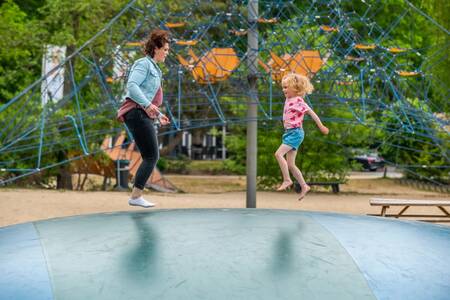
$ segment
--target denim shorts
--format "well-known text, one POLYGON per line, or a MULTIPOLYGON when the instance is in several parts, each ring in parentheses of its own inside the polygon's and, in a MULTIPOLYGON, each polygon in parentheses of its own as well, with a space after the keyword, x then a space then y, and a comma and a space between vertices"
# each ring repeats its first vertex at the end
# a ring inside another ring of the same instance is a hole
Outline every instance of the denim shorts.
POLYGON ((299 150, 298 149, 303 141, 304 137, 304 132, 302 128, 292 128, 286 130, 282 137, 282 143, 291 147, 295 150, 299 150))

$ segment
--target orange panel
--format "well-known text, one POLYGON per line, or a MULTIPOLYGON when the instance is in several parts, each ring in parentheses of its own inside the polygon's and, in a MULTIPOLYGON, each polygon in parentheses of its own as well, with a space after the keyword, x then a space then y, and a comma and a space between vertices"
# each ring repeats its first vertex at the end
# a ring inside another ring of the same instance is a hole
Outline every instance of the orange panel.
POLYGON ((206 83, 205 79, 206 75, 204 62, 200 60, 196 54, 194 53, 192 49, 189 49, 188 52, 189 54, 192 58, 194 67, 191 70, 195 80, 200 83, 206 83))
POLYGON ((212 52, 213 51, 209 51, 201 58, 201 62, 204 64, 206 74, 210 75, 210 76, 218 78, 223 76, 223 74, 222 70, 220 70, 218 63, 212 52))
POLYGON ((217 81, 225 80, 230 76, 232 72, 239 64, 239 59, 236 55, 235 51, 231 48, 213 48, 205 57, 205 64, 207 72, 211 75, 214 76, 217 81))
POLYGON ((288 63, 283 59, 278 56, 273 52, 270 52, 271 57, 273 61, 272 65, 272 69, 276 70, 287 69, 288 69, 288 63))
POLYGON ((354 48, 362 50, 372 50, 376 48, 376 45, 374 44, 364 45, 366 44, 356 44, 354 47, 354 48))
POLYGON ((189 67, 189 65, 188 61, 184 59, 181 55, 178 54, 177 57, 180 63, 185 67, 189 67))
POLYGON ((194 67, 192 71, 193 73, 194 79, 198 81, 200 83, 206 83, 210 82, 214 83, 215 81, 213 77, 209 77, 203 62, 199 62, 196 67, 194 67))
POLYGON ((411 71, 413 72, 409 71, 396 71, 397 74, 404 77, 411 77, 420 75, 420 73, 419 72, 411 71))
POLYGON ((179 22, 175 23, 165 23, 165 26, 169 28, 176 28, 185 26, 187 24, 184 22, 179 22))
POLYGON ((274 23, 278 22, 278 19, 276 18, 267 19, 263 18, 258 18, 258 22, 261 23, 274 23))
POLYGON ((401 53, 407 51, 407 49, 400 48, 396 47, 390 47, 392 48, 388 48, 388 51, 395 54, 397 53, 401 53))
POLYGON ((176 44, 180 45, 191 46, 195 45, 199 42, 196 40, 180 40, 176 41, 176 44))
POLYGON ((178 59, 182 65, 190 69, 196 81, 203 84, 210 82, 210 83, 214 83, 218 81, 226 80, 231 74, 234 69, 239 65, 240 61, 235 52, 232 48, 213 48, 199 59, 191 48, 187 51, 192 58, 192 63, 187 61, 178 54, 178 59))
POLYGON ((323 25, 319 27, 321 28, 320 29, 327 32, 338 32, 339 30, 338 28, 329 26, 327 25, 323 25))
POLYGON ((190 56, 191 56, 194 61, 198 61, 199 59, 193 51, 192 49, 189 49, 188 52, 190 56))
POLYGON ((134 47, 137 47, 142 45, 142 42, 128 42, 127 41, 126 46, 134 47))
POLYGON ((304 50, 296 53, 293 57, 289 54, 284 54, 281 58, 273 52, 270 52, 271 58, 267 64, 266 64, 260 60, 258 63, 268 72, 272 71, 272 76, 273 80, 277 81, 281 81, 282 77, 289 72, 293 72, 301 74, 306 76, 310 76, 318 72, 323 65, 323 61, 318 50, 304 50))
POLYGON ((218 60, 218 64, 225 70, 230 72, 236 69, 240 62, 240 61, 235 52, 234 49, 230 48, 213 48, 212 51, 214 55, 218 60))
POLYGON ((311 73, 317 73, 320 69, 322 65, 322 59, 321 59, 319 51, 315 50, 303 50, 305 51, 301 51, 305 61, 305 63, 308 69, 311 73))
POLYGON ((289 72, 289 67, 287 63, 290 59, 290 55, 289 54, 285 54, 281 57, 272 52, 270 52, 271 58, 268 63, 268 65, 272 71, 272 79, 277 82, 281 81, 282 77, 289 72))
POLYGON ((299 52, 295 54, 293 58, 289 61, 289 70, 295 73, 301 74, 305 76, 307 76, 310 72, 306 62, 306 58, 303 53, 303 51, 299 51, 299 52))
POLYGON ((229 32, 237 36, 242 36, 247 34, 247 30, 229 30, 229 32))
POLYGON ((270 67, 266 64, 260 59, 258 59, 258 63, 268 74, 270 71, 270 67))

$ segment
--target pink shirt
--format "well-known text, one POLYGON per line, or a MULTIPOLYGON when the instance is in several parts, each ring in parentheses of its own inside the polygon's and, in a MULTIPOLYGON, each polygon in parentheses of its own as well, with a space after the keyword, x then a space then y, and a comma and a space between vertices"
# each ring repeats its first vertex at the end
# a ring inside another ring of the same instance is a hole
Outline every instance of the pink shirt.
POLYGON ((302 127, 303 120, 305 113, 311 109, 301 97, 297 96, 298 97, 294 97, 286 99, 285 102, 283 116, 283 120, 284 128, 287 129, 302 127))
MULTIPOLYGON (((117 118, 120 122, 124 122, 124 115, 129 111, 133 109, 133 108, 140 107, 140 105, 135 102, 130 98, 126 98, 125 102, 123 102, 119 109, 117 113, 117 118)), ((163 98, 163 94, 161 86, 155 95, 155 96, 151 103, 157 107, 161 106, 163 98)), ((158 115, 157 113, 149 113, 144 109, 146 108, 142 107, 146 112, 150 119, 155 119, 159 116, 158 115)))

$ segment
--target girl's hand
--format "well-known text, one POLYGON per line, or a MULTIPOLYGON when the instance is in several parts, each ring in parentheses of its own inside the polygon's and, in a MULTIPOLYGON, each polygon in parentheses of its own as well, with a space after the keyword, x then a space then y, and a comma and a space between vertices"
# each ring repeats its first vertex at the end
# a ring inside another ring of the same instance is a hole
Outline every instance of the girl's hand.
POLYGON ((325 126, 323 125, 319 128, 321 132, 325 135, 327 135, 329 133, 329 129, 325 126))
POLYGON ((159 119, 160 122, 162 126, 164 126, 170 124, 170 121, 168 117, 164 115, 162 115, 159 119))

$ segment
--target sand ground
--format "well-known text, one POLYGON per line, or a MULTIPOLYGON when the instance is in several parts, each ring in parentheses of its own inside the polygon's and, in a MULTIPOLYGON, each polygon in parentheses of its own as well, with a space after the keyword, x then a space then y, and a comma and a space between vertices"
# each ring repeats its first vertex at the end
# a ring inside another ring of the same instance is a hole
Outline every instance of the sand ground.
MULTIPOLYGON (((66 191, 43 189, 23 189, 1 188, 0 193, 0 226, 4 226, 37 220, 76 215, 106 212, 142 210, 142 208, 131 207, 127 205, 128 192, 108 191, 66 191)), ((301 202, 297 201, 297 195, 292 192, 274 192, 258 191, 257 196, 257 207, 261 208, 324 211, 365 215, 371 213, 379 213, 380 207, 370 207, 369 200, 372 197, 399 198, 408 199, 441 199, 450 200, 450 195, 413 189, 409 187, 400 185, 393 180, 385 179, 354 179, 341 186, 341 193, 335 194, 323 189, 317 189, 311 193, 301 202)), ((157 203, 156 209, 189 208, 244 208, 246 202, 245 177, 233 176, 174 176, 168 176, 171 181, 182 189, 186 193, 168 193, 146 192, 146 198, 157 203)), ((410 208, 410 213, 440 213, 436 207, 416 208, 410 208)), ((397 212, 398 208, 392 208, 392 212, 397 212)))

